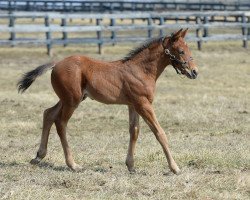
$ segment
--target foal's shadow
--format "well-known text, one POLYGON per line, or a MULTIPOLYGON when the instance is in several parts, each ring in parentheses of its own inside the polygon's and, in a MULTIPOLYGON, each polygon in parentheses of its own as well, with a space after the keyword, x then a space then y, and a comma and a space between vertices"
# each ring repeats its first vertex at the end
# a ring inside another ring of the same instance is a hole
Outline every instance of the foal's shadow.
POLYGON ((61 171, 59 172, 64 171, 72 171, 71 169, 66 166, 55 166, 51 163, 44 161, 42 162, 41 162, 37 164, 33 165, 35 164, 30 164, 29 162, 29 165, 35 168, 36 167, 38 167, 44 169, 48 169, 56 171, 61 171))
MULTIPOLYGON (((19 163, 15 161, 7 162, 0 161, 0 168, 4 168, 19 167, 30 167, 34 169, 37 168, 45 169, 50 170, 61 172, 70 172, 79 173, 83 172, 87 169, 86 166, 84 167, 81 166, 77 171, 75 171, 71 169, 65 165, 66 166, 54 166, 54 164, 44 161, 38 162, 40 163, 32 164, 27 161, 28 162, 19 163)), ((92 170, 95 172, 99 172, 104 173, 108 171, 107 169, 103 169, 102 167, 98 167, 92 170)))
POLYGON ((1 162, 0 160, 0 168, 5 167, 13 167, 18 166, 22 166, 25 164, 17 163, 16 161, 8 162, 10 163, 5 162, 1 162))
POLYGON ((41 162, 35 165, 30 164, 29 162, 23 163, 19 163, 15 161, 9 162, 4 162, 0 161, 0 168, 18 167, 25 167, 30 166, 34 168, 37 167, 44 169, 50 169, 56 171, 72 171, 71 169, 66 166, 55 166, 52 164, 48 162, 41 162))

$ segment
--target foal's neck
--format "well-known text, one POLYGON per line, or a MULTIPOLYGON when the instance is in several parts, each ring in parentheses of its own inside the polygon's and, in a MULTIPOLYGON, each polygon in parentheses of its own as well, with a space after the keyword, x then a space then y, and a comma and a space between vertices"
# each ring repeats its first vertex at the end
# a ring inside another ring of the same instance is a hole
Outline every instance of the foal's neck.
POLYGON ((170 60, 169 60, 164 52, 164 49, 161 43, 156 43, 158 44, 153 44, 146 48, 141 52, 137 55, 133 57, 130 61, 133 65, 137 66, 142 69, 143 69, 144 73, 145 73, 155 79, 155 82, 164 70, 166 66, 170 64, 170 60))

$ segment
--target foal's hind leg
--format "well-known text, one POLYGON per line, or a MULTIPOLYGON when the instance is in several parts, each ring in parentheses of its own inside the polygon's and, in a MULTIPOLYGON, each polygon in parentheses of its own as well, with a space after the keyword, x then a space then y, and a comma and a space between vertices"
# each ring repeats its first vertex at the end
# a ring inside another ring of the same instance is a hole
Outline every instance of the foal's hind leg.
POLYGON ((66 161, 66 163, 73 171, 80 169, 78 165, 74 161, 72 153, 67 141, 66 133, 66 129, 68 121, 72 115, 77 106, 72 106, 65 104, 63 104, 58 117, 55 122, 56 127, 58 134, 60 138, 64 153, 66 161))
POLYGON ((134 172, 134 157, 135 145, 138 137, 139 131, 139 116, 133 107, 129 106, 129 126, 130 138, 128 150, 126 161, 126 163, 127 167, 130 172, 134 172))
POLYGON ((31 160, 31 164, 37 164, 46 156, 47 152, 47 146, 49 134, 51 128, 59 112, 61 105, 61 103, 59 102, 54 106, 45 110, 43 116, 43 128, 42 133, 40 146, 37 153, 36 158, 35 158, 31 160))

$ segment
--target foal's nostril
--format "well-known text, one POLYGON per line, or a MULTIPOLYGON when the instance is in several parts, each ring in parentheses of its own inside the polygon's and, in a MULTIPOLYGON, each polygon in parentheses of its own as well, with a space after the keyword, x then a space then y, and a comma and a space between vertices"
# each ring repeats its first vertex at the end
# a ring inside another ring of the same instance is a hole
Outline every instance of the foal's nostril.
POLYGON ((197 71, 196 70, 192 70, 192 74, 196 76, 198 75, 197 71))
POLYGON ((191 73, 193 79, 195 79, 197 76, 197 71, 196 70, 192 70, 191 73))

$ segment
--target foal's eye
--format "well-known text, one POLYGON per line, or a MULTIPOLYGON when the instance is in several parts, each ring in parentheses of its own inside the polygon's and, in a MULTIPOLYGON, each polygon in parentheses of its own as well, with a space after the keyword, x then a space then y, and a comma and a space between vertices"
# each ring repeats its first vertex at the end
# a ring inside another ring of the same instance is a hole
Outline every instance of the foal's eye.
POLYGON ((179 53, 180 55, 184 55, 184 51, 182 50, 180 50, 179 53))

